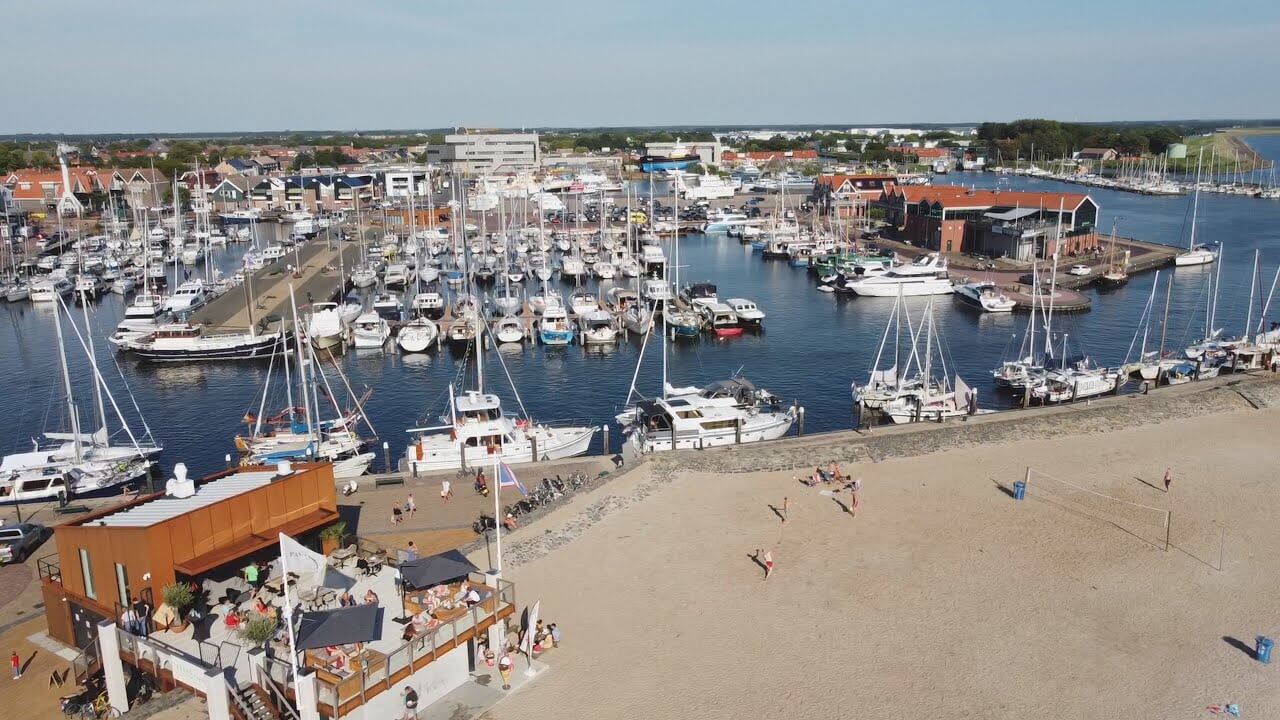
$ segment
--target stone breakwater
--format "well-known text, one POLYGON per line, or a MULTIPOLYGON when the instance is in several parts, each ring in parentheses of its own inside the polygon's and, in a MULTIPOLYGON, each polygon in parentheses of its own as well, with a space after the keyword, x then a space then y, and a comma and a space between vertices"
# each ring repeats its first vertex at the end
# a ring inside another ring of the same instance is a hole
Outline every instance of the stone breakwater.
MULTIPOLYGON (((1146 395, 1111 397, 1069 406, 1013 411, 939 425, 925 424, 880 428, 870 432, 844 431, 756 444, 663 454, 649 458, 625 472, 602 480, 617 490, 602 487, 579 499, 587 505, 558 508, 548 516, 544 527, 518 529, 504 544, 504 565, 509 568, 527 564, 569 543, 604 518, 640 502, 671 483, 679 472, 747 473, 809 470, 834 459, 848 467, 857 463, 923 455, 977 445, 1069 435, 1103 434, 1178 418, 1202 416, 1280 406, 1280 376, 1229 377, 1160 390, 1146 395), (643 473, 631 483, 624 482, 633 473, 643 473)), ((463 550, 470 552, 484 548, 482 540, 463 550)))

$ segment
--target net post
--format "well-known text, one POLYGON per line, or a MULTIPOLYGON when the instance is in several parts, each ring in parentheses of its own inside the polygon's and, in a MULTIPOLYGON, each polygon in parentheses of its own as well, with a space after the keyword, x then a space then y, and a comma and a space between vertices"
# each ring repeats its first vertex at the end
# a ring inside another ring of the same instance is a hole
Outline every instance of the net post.
POLYGON ((1224 560, 1225 534, 1225 526, 1221 528, 1219 559, 1217 571, 1221 572, 1223 568, 1224 560))
POLYGON ((1166 533, 1165 546, 1164 551, 1168 552, 1170 545, 1171 519, 1171 510, 1166 511, 1165 529, 1166 533))
POLYGON ((1031 479, 1032 472, 1032 468, 1029 466, 1027 466, 1024 477, 1024 485, 1028 487, 1031 479))

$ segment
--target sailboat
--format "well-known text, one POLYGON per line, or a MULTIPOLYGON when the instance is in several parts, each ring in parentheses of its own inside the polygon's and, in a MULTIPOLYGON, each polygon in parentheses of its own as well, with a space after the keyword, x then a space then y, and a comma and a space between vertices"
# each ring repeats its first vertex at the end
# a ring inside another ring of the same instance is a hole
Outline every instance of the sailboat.
POLYGON ((1195 188, 1193 195, 1192 217, 1191 217, 1189 246, 1187 251, 1179 254, 1174 259, 1176 266, 1191 266, 1207 264, 1217 260, 1217 251, 1209 246, 1196 244, 1196 234, 1198 214, 1198 201, 1200 193, 1201 179, 1201 164, 1203 149, 1201 149, 1199 158, 1197 162, 1197 170, 1195 188))
POLYGON ((880 411, 895 424, 928 421, 940 422, 949 419, 993 412, 977 408, 977 390, 969 387, 957 373, 950 383, 944 357, 939 351, 937 365, 933 360, 935 350, 940 350, 933 313, 933 300, 929 299, 920 331, 925 337, 925 347, 923 353, 923 364, 917 377, 903 384, 896 396, 883 404, 880 411), (935 380, 933 373, 940 369, 940 377, 935 380))
POLYGON ((1125 285, 1129 280, 1127 269, 1130 250, 1125 250, 1123 261, 1117 262, 1116 255, 1116 224, 1113 219, 1113 224, 1110 241, 1107 270, 1100 277, 1099 284, 1101 289, 1114 289, 1125 285))
MULTIPOLYGON (((250 432, 235 438, 236 449, 242 454, 244 464, 271 465, 284 460, 301 460, 320 459, 332 462, 335 479, 348 479, 364 474, 377 455, 364 451, 366 441, 359 436, 356 429, 362 419, 374 431, 363 409, 370 393, 358 398, 353 396, 354 408, 344 411, 337 407, 334 391, 325 377, 311 344, 298 342, 290 349, 287 338, 282 338, 278 354, 282 359, 287 405, 284 411, 272 417, 265 416, 270 389, 271 367, 268 372, 257 414, 244 417, 250 432), (320 420, 320 404, 321 382, 324 396, 333 402, 337 417, 331 420, 320 420), (289 365, 291 357, 297 365, 297 386, 302 402, 301 408, 295 405, 289 365)), ((341 368, 335 363, 334 368, 341 374, 341 368)))
POLYGON ((142 424, 145 431, 140 438, 131 430, 98 367, 85 307, 86 332, 83 336, 73 321, 69 326, 89 361, 92 374, 94 404, 93 421, 99 429, 88 433, 82 431, 80 410, 73 392, 62 327, 61 312, 71 313, 64 301, 58 300, 54 312, 59 361, 71 432, 46 432, 40 441, 34 441, 31 451, 6 455, 0 461, 0 503, 49 500, 60 497, 87 496, 114 493, 119 485, 133 481, 144 476, 153 464, 151 459, 163 450, 153 439, 144 418, 142 424), (128 444, 113 444, 107 421, 107 402, 129 440, 128 444))

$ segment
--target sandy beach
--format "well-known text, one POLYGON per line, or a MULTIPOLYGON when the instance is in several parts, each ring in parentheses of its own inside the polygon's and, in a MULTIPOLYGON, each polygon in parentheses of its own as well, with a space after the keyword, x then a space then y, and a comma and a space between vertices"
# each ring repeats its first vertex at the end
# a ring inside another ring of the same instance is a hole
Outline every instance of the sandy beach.
POLYGON ((909 717, 960 718, 1211 717, 1207 705, 1238 702, 1246 718, 1280 717, 1275 665, 1261 665, 1250 655, 1255 635, 1280 631, 1276 597, 1280 563, 1274 440, 1280 409, 1239 410, 1113 432, 1072 434, 846 465, 844 470, 863 480, 862 509, 855 519, 842 510, 849 496, 803 487, 790 472, 723 474, 657 471, 647 464, 511 537, 511 570, 522 605, 541 598, 543 617, 562 626, 565 642, 543 656, 551 670, 488 713, 495 720, 538 717, 646 718, 909 717), (1024 502, 999 488, 1022 478, 1028 463, 1037 470, 1024 502), (778 567, 768 582, 750 554, 772 546, 778 567), (1147 510, 1072 488, 1060 481, 1159 510, 1147 510), (792 503, 785 525, 770 506, 780 507, 786 495, 792 503), (1171 508, 1171 549, 1165 552, 1164 512, 1171 508), (1174 469, 1171 493, 1160 482, 1167 466, 1174 469))

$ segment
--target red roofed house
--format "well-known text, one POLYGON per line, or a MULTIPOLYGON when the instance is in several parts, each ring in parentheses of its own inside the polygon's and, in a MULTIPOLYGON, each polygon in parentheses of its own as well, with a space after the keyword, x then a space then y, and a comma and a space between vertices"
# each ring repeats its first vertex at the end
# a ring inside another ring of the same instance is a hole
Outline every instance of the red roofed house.
MULTIPOLYGON (((13 205, 22 211, 43 211, 58 208, 63 197, 63 175, 61 170, 28 169, 13 170, 2 182, 10 189, 13 205)), ((100 176, 99 171, 93 168, 76 166, 67 168, 70 194, 66 196, 63 211, 73 214, 84 209, 90 195, 109 191, 110 175, 100 176)))
POLYGON ((814 191, 814 198, 820 201, 829 202, 829 210, 839 218, 860 217, 866 214, 867 206, 887 191, 892 191, 896 182, 896 176, 884 174, 859 174, 857 175, 819 175, 815 182, 814 191))
POLYGON ((899 230, 898 235, 912 244, 943 252, 979 252, 993 256, 1028 261, 1033 257, 1048 258, 1059 252, 1070 255, 1093 251, 1099 246, 1095 228, 1099 205, 1085 194, 979 190, 956 186, 913 186, 895 188, 884 193, 875 204, 885 210, 887 220, 899 230), (1060 219, 1062 238, 1056 237, 1060 219))

